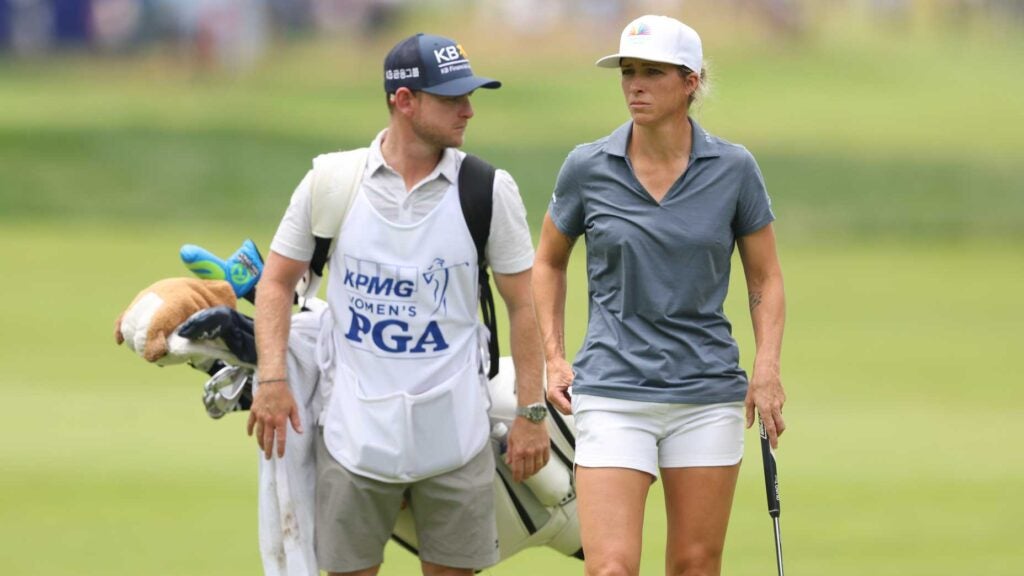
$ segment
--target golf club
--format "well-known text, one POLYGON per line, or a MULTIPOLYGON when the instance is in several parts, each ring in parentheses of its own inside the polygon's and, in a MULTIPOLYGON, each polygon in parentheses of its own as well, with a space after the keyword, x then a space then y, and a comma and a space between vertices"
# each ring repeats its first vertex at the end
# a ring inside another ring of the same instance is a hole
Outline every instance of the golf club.
POLYGON ((768 510, 774 525, 774 537, 778 572, 778 576, 784 576, 781 536, 779 523, 780 511, 779 486, 776 461, 763 422, 759 416, 759 428, 768 510))

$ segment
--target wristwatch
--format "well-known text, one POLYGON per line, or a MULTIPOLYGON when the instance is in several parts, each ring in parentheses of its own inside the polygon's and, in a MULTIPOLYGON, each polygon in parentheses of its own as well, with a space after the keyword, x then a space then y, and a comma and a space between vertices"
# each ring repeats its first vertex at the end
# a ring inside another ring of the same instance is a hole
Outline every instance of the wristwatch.
POLYGON ((537 423, 541 422, 547 417, 548 413, 546 405, 542 401, 525 406, 519 406, 516 410, 516 415, 523 417, 532 422, 537 423))

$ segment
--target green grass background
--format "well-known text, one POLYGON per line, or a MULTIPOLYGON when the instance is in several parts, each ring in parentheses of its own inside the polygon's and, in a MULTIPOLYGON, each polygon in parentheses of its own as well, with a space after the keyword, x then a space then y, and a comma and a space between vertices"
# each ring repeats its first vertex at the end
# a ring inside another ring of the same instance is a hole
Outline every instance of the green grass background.
MULTIPOLYGON (((759 160, 774 201, 788 297, 788 320, 783 362, 788 428, 779 455, 787 571, 795 575, 1024 574, 1024 459, 1019 445, 1024 398, 1018 375, 1024 317, 1024 223, 1021 40, 996 28, 968 35, 875 32, 826 21, 800 42, 746 36, 720 22, 698 23, 714 65, 715 91, 698 116, 708 130, 748 146, 759 160)), ((41 61, 0 61, 0 558, 0 574, 249 574, 260 572, 256 535, 256 451, 239 414, 211 421, 200 407, 202 376, 184 368, 156 369, 113 344, 113 320, 139 290, 161 277, 186 274, 176 257, 179 245, 194 242, 227 256, 248 236, 265 249, 293 188, 316 153, 366 143, 386 121, 376 62, 402 31, 363 46, 309 42, 276 47, 261 68, 246 76, 199 73, 177 57, 157 51, 126 59, 67 56, 41 61)), ((574 144, 603 136, 627 118, 614 74, 588 65, 613 45, 617 30, 596 41, 553 39, 511 56, 515 41, 468 20, 434 25, 469 47, 477 71, 504 80, 502 91, 478 93, 466 147, 509 169, 518 181, 536 231, 560 163, 574 144)), ((727 543, 724 574, 772 574, 773 552, 756 436, 750 432, 727 543)), ((580 573, 579 561, 534 548, 484 573, 498 576, 580 573)), ((665 530, 659 484, 654 486, 645 527, 643 574, 662 573, 665 530)), ((586 326, 582 252, 571 266, 568 341, 578 344, 586 326)), ((727 307, 748 368, 753 350, 739 265, 727 307)), ((416 560, 399 548, 388 548, 385 574, 416 574, 416 560)))

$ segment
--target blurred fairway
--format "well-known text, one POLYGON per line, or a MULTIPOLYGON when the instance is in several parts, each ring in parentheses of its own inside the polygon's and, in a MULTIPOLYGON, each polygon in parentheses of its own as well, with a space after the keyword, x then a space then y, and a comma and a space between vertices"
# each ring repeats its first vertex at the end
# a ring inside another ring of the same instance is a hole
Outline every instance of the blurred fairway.
MULTIPOLYGON (((718 87, 699 118, 710 131, 749 146, 761 163, 777 212, 789 310, 783 366, 789 428, 779 454, 787 571, 794 575, 1023 574, 1024 462, 1019 445, 1024 392, 1015 380, 1024 324, 1024 197, 1020 172, 1024 141, 1021 103, 1020 42, 882 38, 869 43, 835 34, 805 45, 774 47, 725 42, 713 53, 718 87)), ((0 394, 0 573, 127 575, 147 571, 185 575, 258 574, 254 443, 244 435, 244 416, 209 421, 200 404, 202 374, 183 368, 155 369, 112 344, 113 319, 138 291, 158 278, 185 274, 176 249, 189 241, 228 255, 249 235, 265 250, 292 189, 318 152, 366 143, 386 121, 376 64, 392 37, 349 60, 341 48, 312 44, 282 48, 261 70, 246 78, 201 77, 162 55, 119 61, 0 62, 0 394)), ((602 137, 626 118, 614 73, 589 67, 595 53, 550 47, 540 56, 507 57, 456 27, 449 32, 469 46, 477 71, 506 81, 502 91, 479 93, 466 147, 510 170, 519 182, 536 230, 558 168, 573 144, 602 137)), ((727 546, 724 574, 772 574, 772 541, 755 434, 750 433, 727 546)), ((485 573, 499 576, 580 573, 579 561, 532 549, 485 573)), ((650 500, 643 574, 663 573, 664 524, 659 484, 650 500)), ((582 249, 572 266, 568 340, 575 347, 586 326, 582 249)), ((753 353, 739 265, 728 309, 747 364, 753 353)), ((384 574, 415 574, 412 556, 389 548, 384 574)))

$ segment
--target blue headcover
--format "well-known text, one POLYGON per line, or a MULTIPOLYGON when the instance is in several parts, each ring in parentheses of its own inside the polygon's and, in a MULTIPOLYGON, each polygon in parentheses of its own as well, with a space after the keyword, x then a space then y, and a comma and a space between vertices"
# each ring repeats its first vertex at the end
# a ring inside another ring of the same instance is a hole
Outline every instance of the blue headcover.
POLYGON ((254 290, 262 272, 264 264, 262 257, 253 241, 247 238, 238 250, 227 259, 223 260, 204 248, 190 244, 183 245, 180 250, 180 257, 186 267, 198 277, 202 279, 227 281, 232 287, 236 296, 253 301, 254 290))

